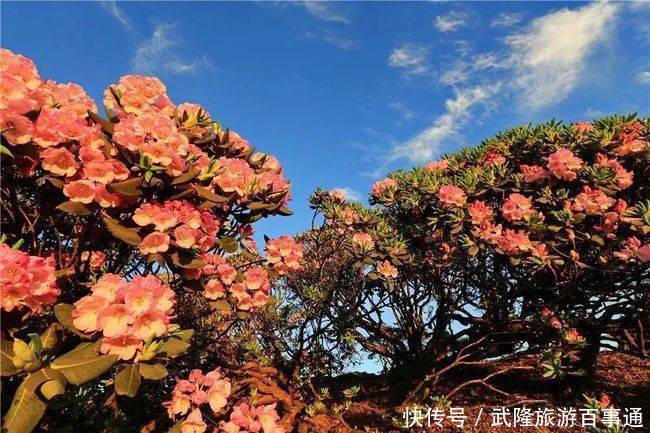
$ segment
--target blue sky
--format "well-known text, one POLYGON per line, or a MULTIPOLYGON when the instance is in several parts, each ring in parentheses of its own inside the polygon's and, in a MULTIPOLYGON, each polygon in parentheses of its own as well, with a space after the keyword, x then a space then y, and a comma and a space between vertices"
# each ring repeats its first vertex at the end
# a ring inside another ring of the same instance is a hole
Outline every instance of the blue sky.
POLYGON ((572 121, 614 112, 650 114, 650 27, 650 3, 527 3, 505 2, 338 3, 274 2, 234 3, 164 3, 142 2, 18 3, 2 2, 2 46, 34 59, 43 77, 80 83, 100 103, 103 89, 127 73, 155 74, 165 82, 173 102, 198 102, 218 119, 250 140, 259 149, 278 156, 293 184, 295 216, 264 221, 257 230, 272 236, 306 230, 311 220, 306 198, 316 188, 346 188, 351 198, 364 200, 372 183, 393 169, 410 167, 436 158, 439 154, 474 144, 508 127, 555 118, 572 121))

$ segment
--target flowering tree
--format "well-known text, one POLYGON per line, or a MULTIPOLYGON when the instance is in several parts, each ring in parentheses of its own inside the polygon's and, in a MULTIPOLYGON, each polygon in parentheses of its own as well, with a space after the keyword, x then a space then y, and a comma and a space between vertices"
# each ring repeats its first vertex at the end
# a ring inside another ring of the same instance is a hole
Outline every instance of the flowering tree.
POLYGON ((445 373, 462 365, 474 365, 491 359, 536 354, 543 356, 541 371, 546 377, 558 377, 573 391, 583 376, 592 377, 596 354, 604 348, 645 356, 644 330, 648 325, 648 282, 650 254, 650 198, 648 191, 648 120, 617 116, 565 126, 555 123, 510 130, 480 144, 408 172, 398 171, 373 185, 371 200, 376 206, 371 210, 346 202, 335 193, 317 192, 311 201, 316 213, 324 215, 323 224, 302 235, 306 267, 285 281, 295 306, 296 330, 310 330, 303 339, 314 347, 359 348, 401 371, 417 384, 405 401, 416 398, 445 373))
MULTIPOLYGON (((29 432, 39 424, 51 399, 62 408, 73 387, 85 384, 86 405, 99 395, 107 398, 105 407, 125 407, 149 381, 164 381, 166 392, 148 400, 167 401, 169 416, 184 433, 205 431, 209 424, 225 432, 261 431, 275 433, 284 431, 276 406, 280 401, 284 412, 295 417, 269 372, 244 362, 255 358, 239 344, 245 336, 246 321, 269 302, 271 281, 300 266, 301 246, 288 237, 267 241, 267 255, 259 254, 252 238, 254 221, 273 215, 288 215, 289 185, 276 158, 256 151, 237 133, 222 129, 201 106, 189 103, 173 105, 163 84, 154 77, 127 76, 104 91, 105 120, 80 86, 41 79, 31 60, 3 49, 0 55, 0 112, 2 136, 2 243, 0 247, 0 280, 2 299, 2 351, 3 401, 13 400, 3 420, 3 432, 29 432), (250 388, 260 391, 254 400, 244 391, 250 388), (207 375, 196 368, 208 368, 207 375)), ((53 420, 44 417, 41 425, 47 429, 53 420)), ((61 425, 66 411, 58 414, 61 425)))

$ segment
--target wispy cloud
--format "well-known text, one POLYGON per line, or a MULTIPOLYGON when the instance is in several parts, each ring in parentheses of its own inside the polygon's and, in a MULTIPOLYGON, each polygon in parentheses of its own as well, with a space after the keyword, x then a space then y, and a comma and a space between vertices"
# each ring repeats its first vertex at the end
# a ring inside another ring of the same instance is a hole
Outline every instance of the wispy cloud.
POLYGON ((408 42, 393 50, 389 58, 389 64, 390 66, 404 69, 407 74, 416 75, 424 75, 430 71, 429 59, 429 48, 426 46, 421 44, 408 42))
POLYGON ((406 142, 397 144, 390 153, 389 163, 402 158, 418 163, 430 160, 439 152, 442 145, 448 140, 456 136, 462 127, 466 125, 474 108, 480 105, 484 105, 498 92, 500 84, 480 85, 465 89, 456 90, 453 98, 445 100, 445 112, 436 118, 435 118, 431 126, 422 131, 406 142))
POLYGON ((447 14, 437 16, 434 20, 434 25, 439 31, 444 32, 450 32, 455 31, 462 27, 466 26, 468 23, 468 18, 467 14, 457 11, 452 11, 447 14))
POLYGON ((500 28, 511 27, 521 22, 523 18, 523 13, 504 13, 506 12, 500 14, 491 21, 491 27, 500 28))
POLYGON ((198 59, 189 60, 182 57, 179 53, 182 47, 181 41, 176 30, 177 25, 172 23, 161 23, 156 26, 150 38, 144 40, 138 45, 132 61, 132 67, 135 72, 145 73, 166 72, 176 74, 181 74, 198 72, 202 68, 212 68, 212 64, 208 60, 206 56, 198 59))
POLYGON ((399 117, 394 123, 399 126, 411 120, 415 117, 415 113, 411 110, 406 107, 404 103, 400 102, 389 102, 388 107, 398 113, 399 117))
POLYGON ((322 21, 329 22, 336 22, 350 24, 351 22, 347 15, 334 6, 335 3, 308 0, 294 3, 291 4, 302 6, 306 12, 322 21))
POLYGON ((100 0, 99 3, 101 7, 105 10, 124 26, 130 29, 132 28, 132 26, 126 15, 122 9, 118 7, 116 0, 100 0))
POLYGON ((322 41, 335 46, 342 49, 347 50, 353 49, 358 47, 359 45, 358 41, 347 37, 338 35, 333 32, 329 30, 324 30, 319 32, 310 31, 305 33, 304 36, 307 38, 322 41))
POLYGON ((642 71, 637 74, 637 81, 642 84, 650 84, 650 71, 642 71))
POLYGON ((549 14, 534 20, 526 31, 508 37, 507 42, 511 50, 511 60, 514 66, 515 86, 521 93, 521 99, 525 105, 533 109, 541 108, 564 99, 580 82, 580 77, 589 57, 599 45, 610 37, 609 25, 613 22, 620 8, 618 4, 603 2, 597 2, 574 10, 564 9, 549 14))
POLYGON ((332 189, 332 192, 336 191, 342 193, 346 200, 349 201, 357 201, 355 202, 361 201, 363 197, 361 193, 360 192, 349 187, 340 187, 332 189))
POLYGON ((440 80, 443 84, 450 85, 454 85, 466 82, 472 78, 477 73, 489 69, 500 69, 505 67, 504 59, 500 58, 498 54, 493 52, 481 53, 483 54, 474 55, 466 59, 461 58, 454 63, 451 68, 447 70, 441 75, 440 80))

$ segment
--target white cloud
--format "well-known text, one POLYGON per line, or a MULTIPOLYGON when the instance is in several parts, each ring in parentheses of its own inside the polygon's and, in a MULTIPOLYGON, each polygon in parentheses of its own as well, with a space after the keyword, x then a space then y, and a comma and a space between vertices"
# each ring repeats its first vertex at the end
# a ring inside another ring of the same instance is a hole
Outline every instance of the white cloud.
POLYGON ((404 68, 408 74, 417 75, 422 75, 428 73, 430 69, 428 60, 429 54, 429 48, 424 45, 416 43, 406 43, 401 46, 393 50, 389 58, 389 65, 392 67, 404 68))
POLYGON ((515 86, 521 92, 521 99, 529 108, 538 109, 564 99, 580 82, 580 78, 589 57, 599 45, 608 39, 610 34, 609 26, 614 20, 620 8, 619 4, 600 2, 591 4, 575 10, 563 9, 535 19, 525 32, 512 35, 506 39, 511 51, 511 61, 514 68, 515 86))
POLYGON ((486 104, 492 96, 498 92, 500 84, 483 86, 479 85, 474 87, 455 91, 455 97, 445 100, 445 112, 436 118, 430 126, 406 142, 397 145, 392 149, 388 163, 399 159, 406 158, 412 162, 421 163, 432 159, 438 153, 442 144, 446 141, 456 136, 461 128, 466 125, 475 106, 486 104))
POLYGON ((650 84, 650 71, 642 71, 638 73, 637 77, 637 81, 642 84, 650 84))
POLYGON ((321 1, 313 1, 310 0, 294 3, 303 7, 306 11, 306 12, 322 21, 331 22, 336 22, 350 24, 350 19, 342 12, 332 7, 332 3, 321 1))
POLYGON ((467 60, 460 60, 456 61, 453 67, 444 72, 439 80, 444 84, 449 85, 455 85, 467 81, 478 72, 489 69, 497 69, 504 68, 506 65, 503 59, 499 58, 497 54, 492 52, 488 52, 473 56, 467 60))
POLYGON ((358 47, 358 41, 347 37, 339 36, 328 30, 319 33, 315 32, 306 32, 304 35, 306 38, 318 40, 322 41, 343 49, 348 50, 353 49, 358 47))
POLYGON ((491 23, 491 27, 501 28, 514 26, 522 21, 523 17, 523 13, 504 13, 499 14, 496 18, 494 18, 491 23))
POLYGON ((439 31, 444 32, 449 32, 454 31, 468 24, 468 19, 467 15, 461 12, 453 11, 445 15, 440 15, 436 17, 434 21, 434 25, 439 31))
POLYGON ((336 188, 332 189, 332 193, 336 191, 342 193, 346 200, 349 201, 361 201, 363 197, 361 193, 360 192, 349 187, 338 187, 340 188, 336 188))
POLYGON ((415 113, 409 109, 401 102, 389 102, 388 107, 395 111, 399 114, 399 118, 394 122, 398 125, 401 125, 413 119, 415 115, 415 113))
POLYGON ((114 0, 112 1, 100 1, 99 3, 103 9, 104 9, 123 25, 128 28, 133 28, 130 22, 127 18, 124 12, 117 6, 117 2, 114 0))
POLYGON ((181 46, 181 42, 177 37, 176 24, 163 23, 156 26, 150 38, 143 41, 139 44, 132 60, 132 67, 135 72, 146 73, 153 73, 162 71, 177 74, 197 72, 201 68, 211 68, 212 66, 205 56, 199 59, 189 60, 183 59, 179 53, 181 46))

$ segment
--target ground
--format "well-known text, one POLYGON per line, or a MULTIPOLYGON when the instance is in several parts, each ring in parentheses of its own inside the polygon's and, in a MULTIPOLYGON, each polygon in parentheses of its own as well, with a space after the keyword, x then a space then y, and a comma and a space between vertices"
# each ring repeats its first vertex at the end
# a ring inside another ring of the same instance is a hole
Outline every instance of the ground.
MULTIPOLYGON (((408 431, 481 433, 486 432, 564 432, 568 433, 589 431, 581 427, 493 427, 491 414, 492 408, 506 406, 512 408, 525 406, 558 409, 563 407, 584 408, 584 399, 581 395, 567 396, 557 392, 551 380, 541 378, 538 367, 539 359, 535 357, 527 357, 514 362, 492 364, 486 368, 459 371, 437 385, 430 395, 444 395, 456 386, 472 377, 484 377, 488 374, 509 367, 532 367, 532 370, 519 370, 496 377, 488 383, 513 396, 508 397, 479 384, 474 384, 464 388, 451 399, 451 407, 462 407, 468 418, 463 429, 447 424, 426 429, 400 429, 395 427, 392 418, 401 418, 401 412, 391 409, 401 406, 408 383, 396 383, 384 376, 363 374, 346 375, 331 386, 333 392, 355 384, 361 385, 361 391, 343 418, 350 427, 359 431, 391 432, 408 431), (481 418, 475 421, 482 408, 481 418)), ((603 394, 609 396, 614 407, 621 408, 642 407, 646 427, 631 429, 629 433, 650 431, 650 364, 650 360, 621 354, 603 353, 598 358, 596 375, 592 387, 585 393, 599 397, 603 394)))

